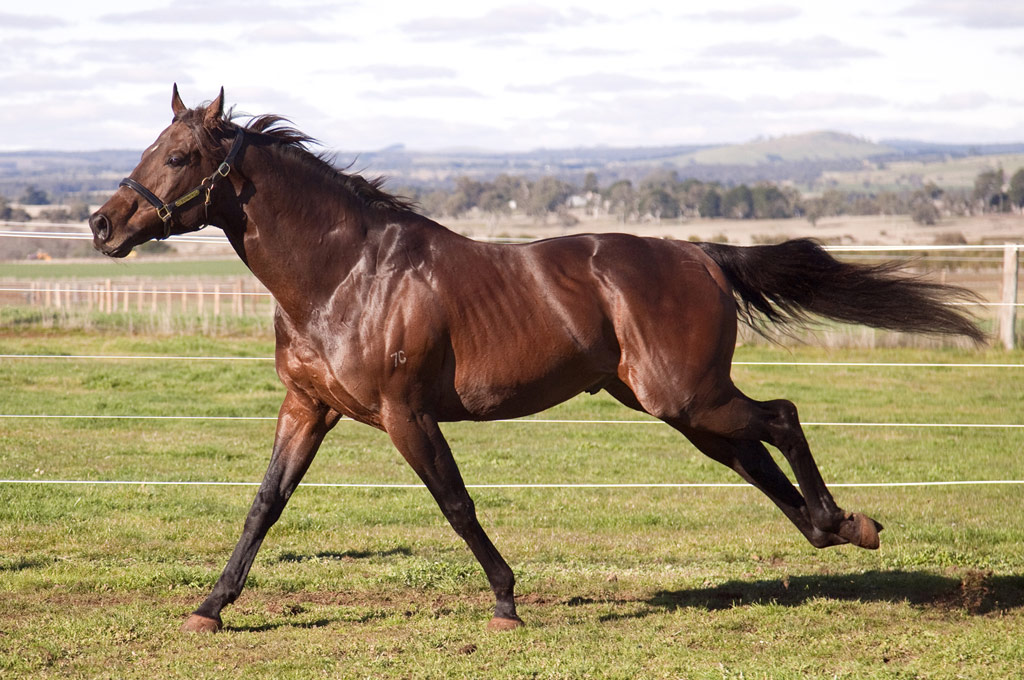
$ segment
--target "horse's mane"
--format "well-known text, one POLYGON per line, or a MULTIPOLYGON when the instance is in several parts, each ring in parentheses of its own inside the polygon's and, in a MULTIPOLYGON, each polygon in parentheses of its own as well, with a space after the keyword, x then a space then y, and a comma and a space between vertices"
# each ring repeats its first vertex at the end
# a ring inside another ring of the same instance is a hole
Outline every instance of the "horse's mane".
POLYGON ((288 119, 272 113, 253 117, 243 127, 234 122, 238 116, 230 109, 219 122, 219 130, 209 131, 202 124, 206 111, 206 106, 201 106, 183 113, 178 119, 190 126, 202 146, 210 152, 220 148, 218 141, 235 129, 242 129, 248 134, 255 134, 273 142, 284 152, 292 155, 316 170, 326 179, 350 193, 368 207, 401 212, 415 212, 416 207, 413 201, 386 192, 381 188, 387 178, 379 177, 368 179, 358 174, 349 174, 335 167, 328 156, 311 152, 307 146, 319 143, 316 139, 292 127, 288 119))

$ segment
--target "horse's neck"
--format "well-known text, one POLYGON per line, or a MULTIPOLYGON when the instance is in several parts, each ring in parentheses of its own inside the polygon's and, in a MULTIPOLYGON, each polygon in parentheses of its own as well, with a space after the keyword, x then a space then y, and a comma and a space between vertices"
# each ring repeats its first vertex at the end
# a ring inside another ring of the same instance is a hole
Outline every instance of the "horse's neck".
POLYGON ((236 251, 255 276, 268 288, 286 313, 297 321, 307 318, 314 309, 325 304, 341 282, 364 257, 366 248, 370 245, 371 217, 365 209, 359 210, 358 200, 344 192, 323 186, 322 177, 317 184, 313 173, 285 169, 264 169, 248 176, 253 190, 251 197, 244 201, 243 214, 225 229, 236 251))

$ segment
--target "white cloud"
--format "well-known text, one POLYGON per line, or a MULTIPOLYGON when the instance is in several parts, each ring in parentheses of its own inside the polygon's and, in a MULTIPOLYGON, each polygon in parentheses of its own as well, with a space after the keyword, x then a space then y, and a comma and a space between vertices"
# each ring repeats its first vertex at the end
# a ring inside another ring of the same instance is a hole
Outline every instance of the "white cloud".
POLYGON ((9 29, 42 30, 66 26, 69 22, 57 16, 22 14, 6 12, 0 12, 0 26, 9 29))
POLYGON ((345 34, 334 34, 310 28, 299 23, 287 21, 283 22, 267 23, 252 29, 244 31, 243 38, 249 40, 279 44, 284 43, 330 43, 340 41, 350 41, 354 39, 350 36, 345 34))
POLYGON ((425 85, 396 88, 389 90, 368 91, 362 92, 363 96, 390 101, 400 101, 406 99, 437 98, 480 98, 484 95, 479 92, 470 88, 459 86, 433 85, 425 85))
POLYGON ((774 23, 796 18, 802 14, 801 8, 788 5, 766 5, 734 10, 713 10, 706 12, 686 15, 686 19, 701 20, 715 22, 764 23, 774 23))
MULTIPOLYGON (((99 22, 110 24, 144 24, 157 25, 178 24, 212 26, 257 24, 282 21, 323 21, 325 17, 345 9, 351 3, 302 5, 293 3, 283 5, 263 0, 230 0, 212 3, 207 0, 180 0, 171 4, 137 9, 121 10, 100 15, 99 22)), ((122 7, 133 7, 144 3, 127 3, 122 7)))
POLYGON ((379 79, 394 80, 452 79, 456 77, 457 71, 452 68, 435 66, 419 65, 372 64, 354 69, 358 73, 364 73, 379 79))
POLYGON ((946 93, 930 101, 913 103, 908 105, 907 109, 926 111, 959 111, 974 110, 985 107, 996 102, 995 98, 985 92, 968 92, 946 93))
POLYGON ((1010 29, 1024 26, 1024 4, 1016 0, 988 0, 981 2, 974 0, 929 0, 925 2, 918 2, 900 11, 899 15, 931 19, 940 24, 979 29, 1010 29))
POLYGON ((820 69, 831 68, 851 60, 881 56, 879 52, 873 49, 850 45, 830 36, 819 35, 811 38, 795 40, 785 43, 770 41, 748 41, 724 43, 710 46, 701 52, 701 56, 713 60, 718 60, 723 66, 739 60, 770 66, 781 66, 794 69, 820 69))
POLYGON ((418 39, 427 40, 447 40, 480 39, 545 32, 556 29, 574 27, 599 20, 599 16, 585 9, 573 8, 564 11, 541 5, 531 4, 499 7, 479 16, 471 17, 458 16, 452 17, 427 17, 406 22, 400 25, 406 33, 418 39))
POLYGON ((665 88, 666 84, 652 79, 619 73, 590 73, 567 77, 552 83, 520 85, 509 86, 509 90, 513 92, 532 93, 550 93, 555 91, 578 95, 586 94, 644 90, 660 90, 665 88))

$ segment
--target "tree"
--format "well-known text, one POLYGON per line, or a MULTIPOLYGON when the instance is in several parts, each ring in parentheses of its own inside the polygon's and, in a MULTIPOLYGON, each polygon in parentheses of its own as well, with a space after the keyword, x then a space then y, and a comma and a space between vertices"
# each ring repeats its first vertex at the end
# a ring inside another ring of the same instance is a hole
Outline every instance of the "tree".
POLYGON ((752 211, 753 217, 761 219, 778 219, 792 217, 795 210, 796 201, 791 200, 791 196, 785 193, 773 184, 759 184, 751 189, 752 211))
POLYGON ((527 214, 539 218, 546 217, 548 213, 556 212, 563 207, 566 201, 572 194, 572 186, 554 177, 544 176, 530 185, 525 207, 527 214))
POLYGON ((716 188, 712 187, 704 193, 699 202, 698 210, 701 217, 710 218, 719 217, 722 215, 721 206, 721 195, 716 188))
POLYGON ((50 200, 46 192, 32 185, 26 187, 21 199, 21 203, 28 205, 46 205, 50 204, 50 200))
POLYGON ((626 222, 636 211, 636 193, 630 180, 621 180, 611 185, 606 191, 606 197, 611 207, 611 211, 618 215, 622 222, 626 222))
POLYGON ((1009 184, 1008 198, 1011 204, 1019 209, 1024 208, 1024 167, 1017 170, 1011 178, 1009 184))
POLYGON ((930 226, 936 224, 940 217, 939 211, 935 204, 931 193, 926 189, 916 191, 910 200, 911 216, 912 220, 916 223, 930 226))
POLYGON ((994 208, 1000 212, 1004 209, 1004 196, 1002 189, 1004 182, 1004 172, 1002 168, 997 168, 983 171, 977 175, 974 184, 973 199, 981 202, 982 212, 989 212, 994 208))
POLYGON ((639 200, 639 209, 642 214, 649 215, 658 220, 662 218, 675 218, 679 216, 679 204, 667 189, 655 186, 645 185, 641 189, 639 200))
POLYGON ((31 216, 24 209, 12 207, 4 196, 0 195, 0 220, 20 222, 31 221, 31 216))
POLYGON ((745 219, 753 216, 753 197, 750 188, 743 183, 730 189, 723 195, 721 203, 721 212, 723 216, 731 218, 745 219))
POLYGON ((527 182, 522 177, 501 174, 491 183, 485 182, 478 200, 478 207, 483 211, 496 217, 510 214, 512 210, 524 204, 528 194, 527 182))

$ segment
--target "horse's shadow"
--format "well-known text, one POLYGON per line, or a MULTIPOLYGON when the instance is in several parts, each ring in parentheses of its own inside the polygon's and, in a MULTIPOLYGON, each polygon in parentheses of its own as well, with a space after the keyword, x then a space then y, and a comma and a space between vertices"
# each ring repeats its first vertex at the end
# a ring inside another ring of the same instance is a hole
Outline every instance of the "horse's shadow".
POLYGON ((996 576, 984 571, 970 570, 959 576, 948 576, 925 572, 911 572, 898 570, 832 575, 796 576, 773 580, 745 581, 732 580, 714 587, 685 590, 659 591, 645 600, 634 601, 647 605, 643 610, 630 613, 605 615, 602 620, 641 618, 660 612, 692 607, 712 611, 762 604, 796 607, 818 598, 849 601, 905 603, 920 607, 966 611, 974 615, 1016 609, 1024 606, 1024 575, 996 576))
POLYGON ((278 556, 277 561, 282 562, 302 562, 316 560, 324 561, 339 560, 355 560, 373 558, 384 558, 394 556, 412 556, 412 550, 406 547, 398 547, 393 549, 374 551, 348 550, 343 552, 324 551, 313 554, 304 554, 287 551, 278 556))

